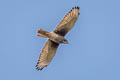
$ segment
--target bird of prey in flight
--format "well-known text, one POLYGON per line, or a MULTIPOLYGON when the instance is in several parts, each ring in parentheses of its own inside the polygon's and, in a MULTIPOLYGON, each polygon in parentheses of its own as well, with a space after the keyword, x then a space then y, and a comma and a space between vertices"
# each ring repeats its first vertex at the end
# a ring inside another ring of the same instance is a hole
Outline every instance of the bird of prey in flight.
POLYGON ((55 55, 56 53, 57 47, 58 49, 59 44, 68 44, 68 42, 64 37, 67 33, 68 32, 72 29, 74 25, 78 18, 79 14, 79 7, 77 6, 78 7, 74 7, 71 9, 72 10, 68 12, 63 19, 57 26, 55 30, 53 32, 49 32, 42 29, 39 29, 37 35, 38 36, 46 38, 48 38, 48 39, 42 50, 42 52, 40 54, 36 67, 37 70, 41 70, 49 64, 55 55))

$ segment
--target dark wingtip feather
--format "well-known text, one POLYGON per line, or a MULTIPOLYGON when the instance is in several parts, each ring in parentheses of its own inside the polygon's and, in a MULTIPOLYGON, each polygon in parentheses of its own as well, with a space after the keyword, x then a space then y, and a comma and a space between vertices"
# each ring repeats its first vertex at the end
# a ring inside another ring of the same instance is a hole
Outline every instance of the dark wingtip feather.
POLYGON ((78 6, 76 6, 71 9, 78 9, 78 11, 80 7, 78 6))
MULTIPOLYGON (((78 9, 79 10, 81 8, 79 6, 75 6, 75 8, 74 6, 70 12, 74 9, 78 9)), ((78 13, 78 15, 80 15, 79 11, 78 13)))
POLYGON ((77 10, 78 9, 81 7, 77 6, 77 10))
POLYGON ((38 66, 39 62, 38 61, 35 67, 37 68, 35 69, 39 71, 40 69, 38 66))
POLYGON ((40 71, 44 68, 39 68, 37 64, 35 67, 37 68, 35 69, 39 71, 40 69, 40 71))
POLYGON ((37 66, 35 66, 38 71, 40 70, 41 71, 45 66, 46 68, 48 64, 43 64, 39 63, 39 59, 37 63, 36 65, 37 66))

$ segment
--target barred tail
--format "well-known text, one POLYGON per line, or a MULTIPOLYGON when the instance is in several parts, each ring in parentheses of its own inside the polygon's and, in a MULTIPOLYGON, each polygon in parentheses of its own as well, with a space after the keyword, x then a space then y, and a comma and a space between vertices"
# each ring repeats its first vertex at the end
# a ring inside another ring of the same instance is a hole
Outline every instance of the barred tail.
POLYGON ((41 29, 39 30, 38 31, 37 36, 44 37, 44 38, 48 38, 48 34, 50 33, 42 29, 41 29))

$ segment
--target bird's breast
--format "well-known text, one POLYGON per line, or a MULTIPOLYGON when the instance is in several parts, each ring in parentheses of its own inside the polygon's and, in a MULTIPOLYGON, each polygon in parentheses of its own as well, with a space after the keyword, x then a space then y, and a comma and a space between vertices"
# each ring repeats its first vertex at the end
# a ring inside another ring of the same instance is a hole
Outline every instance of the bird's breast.
POLYGON ((62 43, 62 42, 64 39, 64 37, 57 34, 53 32, 50 32, 48 36, 50 40, 51 40, 57 43, 62 43))

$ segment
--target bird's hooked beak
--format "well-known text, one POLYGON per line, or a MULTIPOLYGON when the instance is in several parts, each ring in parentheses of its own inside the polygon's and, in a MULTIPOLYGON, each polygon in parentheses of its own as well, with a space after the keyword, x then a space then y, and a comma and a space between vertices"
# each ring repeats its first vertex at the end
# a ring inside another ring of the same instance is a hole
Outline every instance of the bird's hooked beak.
POLYGON ((69 44, 68 40, 64 39, 66 40, 63 40, 63 44, 69 44))

